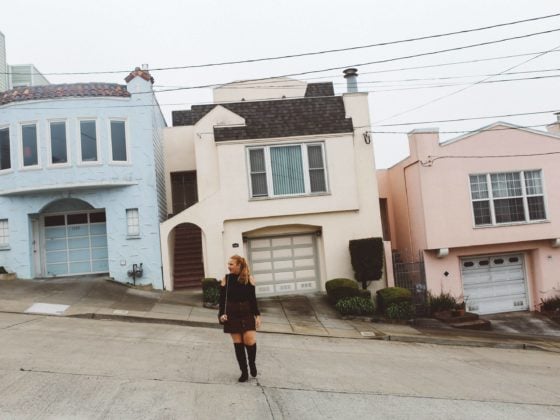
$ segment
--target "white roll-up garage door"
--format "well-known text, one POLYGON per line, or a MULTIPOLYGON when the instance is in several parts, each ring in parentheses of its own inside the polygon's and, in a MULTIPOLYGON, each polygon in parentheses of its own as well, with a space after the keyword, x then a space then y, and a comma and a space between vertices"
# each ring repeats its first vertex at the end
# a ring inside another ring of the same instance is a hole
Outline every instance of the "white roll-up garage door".
POLYGON ((525 310, 529 309, 528 303, 523 254, 515 255, 495 255, 478 257, 464 258, 461 261, 464 295, 467 300, 468 310, 481 314, 485 314, 525 310))
POLYGON ((319 286, 319 273, 317 265, 315 235, 311 234, 300 235, 249 239, 248 243, 250 264, 257 283, 256 292, 259 296, 268 295, 291 294, 317 290, 319 286))

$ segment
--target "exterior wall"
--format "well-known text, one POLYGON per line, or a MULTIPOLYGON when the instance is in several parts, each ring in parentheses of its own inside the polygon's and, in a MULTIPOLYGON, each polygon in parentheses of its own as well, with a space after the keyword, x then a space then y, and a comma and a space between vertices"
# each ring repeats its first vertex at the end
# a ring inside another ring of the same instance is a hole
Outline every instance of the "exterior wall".
POLYGON ((51 84, 39 71, 34 65, 30 64, 19 64, 17 65, 10 65, 8 66, 10 74, 9 77, 9 89, 21 86, 31 86, 46 85, 51 84))
POLYGON ((305 94, 307 83, 299 80, 287 78, 274 78, 276 79, 256 80, 243 81, 228 83, 213 90, 214 103, 229 102, 238 102, 242 100, 250 101, 288 98, 303 97, 305 94))
POLYGON ((0 92, 8 89, 8 67, 6 59, 5 36, 1 31, 0 34, 0 92))
POLYGON ((459 298, 463 291, 460 257, 512 253, 524 253, 531 310, 537 309, 540 299, 560 289, 556 274, 559 266, 560 250, 553 247, 553 241, 560 237, 560 169, 556 153, 560 152, 560 137, 549 133, 523 129, 498 123, 479 132, 440 144, 437 132, 431 129, 413 131, 409 136, 411 156, 378 176, 389 202, 393 248, 402 251, 423 251, 428 288, 434 293, 449 292, 459 298), (471 199, 469 175, 502 172, 515 172, 525 170, 542 170, 547 220, 536 222, 503 224, 495 226, 475 226, 471 199), (449 255, 437 257, 437 251, 448 249, 449 255))
POLYGON ((518 243, 467 247, 450 250, 449 255, 444 258, 438 259, 433 251, 424 252, 424 257, 428 290, 435 294, 448 292, 456 297, 463 297, 463 284, 461 276, 461 257, 519 253, 524 254, 525 270, 530 310, 537 310, 541 299, 555 295, 560 288, 560 281, 557 274, 560 263, 560 248, 552 248, 549 241, 528 241, 518 243), (443 274, 447 272, 447 277, 443 274))
MULTIPOLYGON (((0 126, 9 125, 10 131, 12 166, 11 170, 0 173, 0 219, 9 219, 10 249, 0 250, 0 265, 17 273, 20 278, 31 278, 35 275, 32 248, 31 218, 36 218, 46 205, 60 198, 76 198, 87 202, 97 209, 106 209, 110 275, 119 282, 130 282, 126 271, 131 269, 133 263, 143 263, 144 275, 140 283, 151 284, 156 288, 162 288, 159 240, 159 221, 155 156, 152 132, 162 130, 161 121, 152 119, 151 95, 140 94, 129 99, 113 98, 68 98, 45 101, 28 101, 3 106, 0 115, 0 126), (48 121, 52 119, 64 119, 67 124, 67 142, 69 146, 69 165, 61 167, 48 167, 48 121), (78 164, 79 125, 78 118, 96 118, 100 162, 95 164, 78 164), (21 139, 19 123, 36 121, 38 130, 39 169, 22 169, 19 164, 21 139), (109 118, 126 119, 129 163, 111 163, 109 131, 109 118), (140 220, 140 237, 127 240, 126 208, 138 208, 140 220)), ((149 83, 138 77, 129 82, 129 91, 136 92, 151 90, 149 83)))
MULTIPOLYGON (((161 225, 163 271, 166 290, 172 288, 171 267, 171 235, 174 227, 181 223, 194 223, 203 230, 205 275, 209 277, 222 277, 227 259, 232 253, 244 253, 243 248, 233 248, 232 243, 242 244, 244 236, 258 234, 272 230, 284 233, 297 233, 302 229, 321 230, 320 253, 322 281, 336 277, 353 277, 347 242, 351 239, 382 236, 377 187, 372 146, 364 143, 362 133, 369 122, 367 94, 352 94, 344 97, 347 113, 357 127, 354 134, 317 136, 241 141, 228 141, 215 143, 210 133, 216 124, 240 124, 238 116, 218 106, 194 126, 192 133, 184 127, 166 129, 166 156, 183 155, 186 159, 167 162, 167 181, 171 171, 197 169, 199 202, 161 225), (247 147, 251 145, 290 144, 291 140, 295 143, 324 141, 329 193, 294 197, 254 199, 250 197, 247 157, 247 147), (187 156, 194 146, 195 165, 187 156)), ((383 287, 386 281, 377 282, 373 287, 383 287)))

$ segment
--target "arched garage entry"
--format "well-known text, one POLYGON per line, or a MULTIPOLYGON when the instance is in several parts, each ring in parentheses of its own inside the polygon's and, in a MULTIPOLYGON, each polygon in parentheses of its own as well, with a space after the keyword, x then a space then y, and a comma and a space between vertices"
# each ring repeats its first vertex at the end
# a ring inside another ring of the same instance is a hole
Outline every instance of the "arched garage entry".
POLYGON ((36 267, 36 275, 47 277, 105 273, 109 272, 107 238, 106 217, 104 209, 96 209, 88 203, 82 200, 71 198, 67 198, 52 201, 41 209, 37 225, 34 229, 34 242, 40 245, 33 250, 40 255, 36 262, 41 267, 36 267))

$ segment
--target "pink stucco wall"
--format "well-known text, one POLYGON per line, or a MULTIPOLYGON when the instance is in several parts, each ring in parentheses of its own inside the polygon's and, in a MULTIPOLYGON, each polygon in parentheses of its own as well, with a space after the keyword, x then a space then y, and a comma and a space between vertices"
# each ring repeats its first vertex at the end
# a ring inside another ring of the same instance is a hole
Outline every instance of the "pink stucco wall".
POLYGON ((460 257, 513 252, 522 252, 524 256, 531 309, 548 293, 560 292, 560 248, 552 248, 553 240, 560 237, 560 138, 558 134, 516 128, 507 124, 495 124, 479 132, 440 144, 437 129, 415 130, 409 134, 410 156, 378 176, 379 190, 382 197, 387 198, 393 248, 415 261, 419 252, 424 252, 428 288, 437 293, 443 290, 460 297, 463 288, 460 267, 460 257), (547 219, 543 221, 484 227, 475 227, 471 199, 469 175, 502 172, 515 172, 525 170, 542 170, 547 219), (437 258, 436 254, 439 249, 450 249, 447 257, 437 258), (442 276, 447 271, 449 276, 442 276))

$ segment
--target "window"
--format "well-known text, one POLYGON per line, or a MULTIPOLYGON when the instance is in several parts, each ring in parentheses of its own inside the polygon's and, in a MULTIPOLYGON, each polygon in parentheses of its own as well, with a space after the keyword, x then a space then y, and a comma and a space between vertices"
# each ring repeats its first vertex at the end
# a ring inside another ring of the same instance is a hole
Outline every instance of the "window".
POLYGON ((22 126, 22 146, 23 166, 27 167, 38 166, 38 156, 37 133, 37 128, 36 124, 27 124, 22 126))
POLYGON ((10 142, 9 133, 9 128, 5 128, 0 130, 0 170, 6 170, 11 168, 10 142))
POLYGON ((123 121, 110 121, 111 140, 112 150, 112 161, 127 161, 127 150, 126 143, 125 122, 123 121))
POLYGON ((80 135, 81 157, 81 162, 96 162, 98 159, 97 147, 96 124, 95 120, 81 120, 80 123, 80 135))
POLYGON ((543 188, 542 183, 542 171, 538 170, 528 171, 488 174, 470 175, 471 195, 475 225, 495 225, 519 222, 527 222, 546 219, 543 188))
POLYGON ((126 209, 127 227, 127 236, 140 236, 139 215, 138 209, 126 209))
POLYGON ((51 163, 54 164, 59 164, 68 163, 67 143, 66 132, 66 122, 50 122, 50 141, 51 163))
POLYGON ((260 147, 250 148, 248 152, 251 192, 251 197, 272 197, 318 193, 327 191, 326 173, 323 143, 315 143, 311 144, 304 144, 260 147))
POLYGON ((9 246, 9 239, 8 220, 6 219, 0 219, 0 248, 5 248, 9 246))

